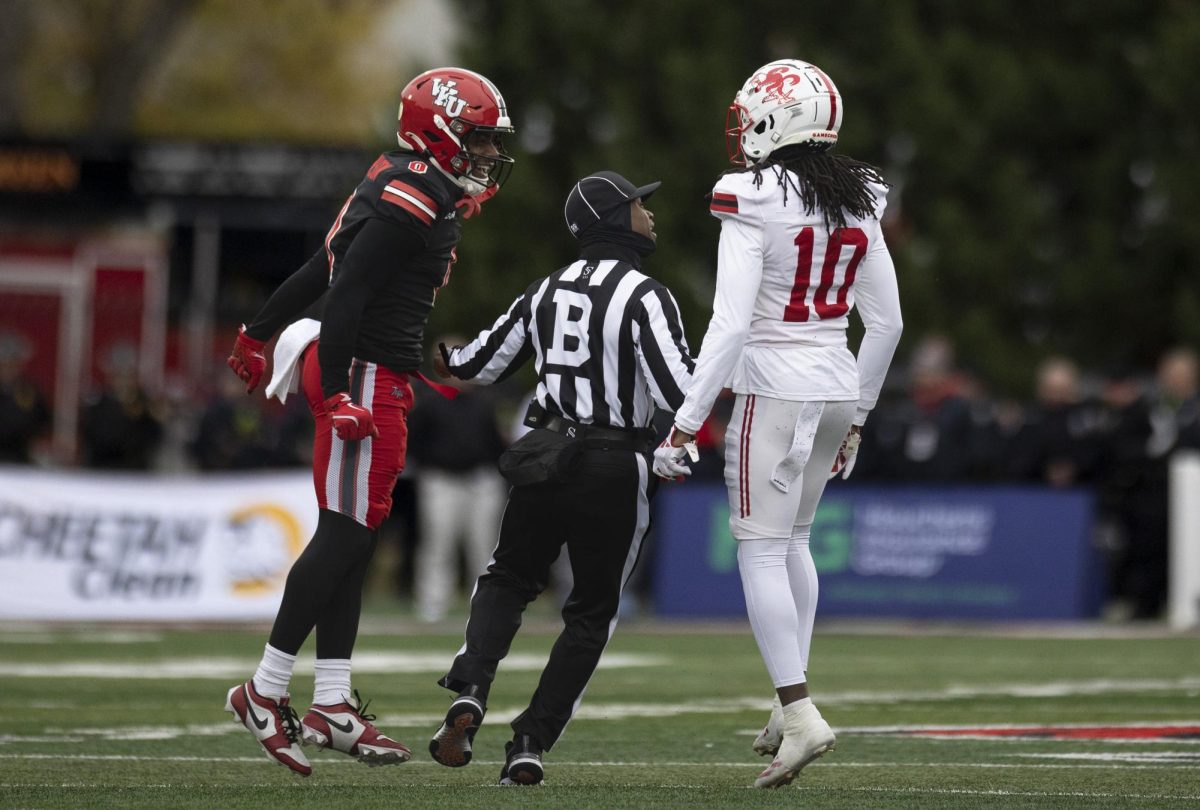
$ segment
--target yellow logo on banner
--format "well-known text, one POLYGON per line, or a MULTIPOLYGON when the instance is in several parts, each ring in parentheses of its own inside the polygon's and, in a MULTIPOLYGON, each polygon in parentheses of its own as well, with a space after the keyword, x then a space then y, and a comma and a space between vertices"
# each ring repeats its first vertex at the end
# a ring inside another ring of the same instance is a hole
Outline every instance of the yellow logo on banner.
POLYGON ((305 546, 300 523, 291 511, 274 504, 257 504, 236 511, 231 515, 227 524, 235 543, 234 554, 243 555, 241 564, 232 567, 230 586, 235 595, 247 597, 262 596, 278 588, 293 563, 305 546))

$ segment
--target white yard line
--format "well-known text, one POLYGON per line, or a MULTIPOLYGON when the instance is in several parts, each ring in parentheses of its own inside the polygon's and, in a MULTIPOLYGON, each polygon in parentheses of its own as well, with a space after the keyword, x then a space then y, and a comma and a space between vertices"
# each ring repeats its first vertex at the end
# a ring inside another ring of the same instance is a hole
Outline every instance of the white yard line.
MULTIPOLYGON (((1170 762, 1134 764, 1122 763, 1000 763, 954 762, 841 762, 824 758, 819 766, 822 770, 830 768, 850 768, 864 770, 880 768, 921 768, 1071 770, 1181 770, 1183 765, 1170 762)), ((264 756, 246 756, 228 757, 172 755, 153 756, 133 755, 0 753, 0 760, 55 761, 179 762, 268 764, 264 756)), ((729 768, 755 770, 762 768, 762 762, 748 760, 736 762, 548 760, 555 767, 632 768, 729 768)), ((317 759, 321 767, 332 765, 359 765, 351 758, 330 756, 317 759)), ((498 766, 504 763, 500 760, 473 759, 471 763, 486 767, 498 766)), ((414 760, 404 764, 405 768, 436 766, 433 761, 414 760)), ((1194 760, 1187 760, 1188 765, 1194 765, 1194 760)))
MULTIPOLYGON (((1088 753, 1076 752, 1007 754, 1002 756, 1019 757, 1023 758, 1132 763, 1190 763, 1194 765, 1200 764, 1200 752, 1192 751, 1133 751, 1129 752, 1102 752, 1088 753)), ((1171 739, 1171 743, 1180 742, 1171 739)))
POLYGON ((1200 725, 1200 718, 1172 720, 1168 719, 1148 721, 1096 722, 1056 722, 1043 724, 1025 723, 982 723, 960 724, 919 724, 876 726, 847 726, 839 727, 839 731, 845 733, 878 734, 900 733, 916 731, 945 730, 949 731, 974 729, 991 730, 1060 728, 1144 728, 1200 725))
MULTIPOLYGON (((0 662, 0 677, 56 678, 135 679, 206 679, 235 681, 243 679, 253 672, 255 661, 251 659, 226 657, 194 657, 151 661, 133 661, 111 662, 91 660, 52 663, 48 662, 15 663, 11 661, 0 662)), ((403 674, 443 673, 453 660, 453 655, 442 653, 403 653, 364 651, 354 655, 354 669, 356 673, 403 674)), ((598 665, 602 669, 671 666, 672 660, 666 656, 630 653, 614 653, 603 657, 598 665)), ((546 655, 518 653, 504 658, 503 667, 506 671, 540 671, 546 664, 546 655)), ((300 674, 311 674, 314 662, 309 658, 297 662, 296 671, 300 674)))
POLYGON ((164 637, 163 633, 132 630, 97 630, 63 632, 47 631, 11 631, 0 632, 0 644, 47 645, 69 642, 80 643, 126 644, 149 644, 160 643, 164 637))
POLYGON ((833 692, 814 697, 821 705, 874 704, 893 702, 913 702, 957 700, 993 696, 1024 698, 1071 697, 1072 696, 1154 691, 1200 691, 1200 677, 1182 677, 1170 679, 1098 679, 1036 683, 1010 683, 990 685, 953 685, 933 690, 907 691, 833 692))
MULTIPOLYGON (((618 721, 633 718, 663 718, 689 714, 732 714, 769 711, 769 703, 761 697, 701 700, 678 703, 583 703, 575 717, 575 721, 618 721)), ((73 742, 81 737, 111 740, 165 740, 188 736, 218 736, 241 733, 242 726, 231 719, 227 722, 162 726, 114 726, 61 728, 52 726, 41 729, 43 742, 73 742)), ((844 734, 896 734, 927 730, 1041 728, 1035 724, 997 724, 880 726, 836 727, 836 732, 844 734)), ((380 726, 401 729, 429 730, 442 721, 443 713, 384 713, 377 719, 380 726)), ((1200 725, 1200 719, 1164 720, 1151 722, 1069 724, 1050 724, 1061 727, 1105 726, 1119 728, 1200 725)), ((488 710, 489 723, 508 723, 523 711, 525 706, 494 706, 488 710)), ((979 735, 981 739, 1003 743, 1023 742, 1022 738, 986 735, 979 735)), ((1111 743, 1138 744, 1162 742, 1154 739, 1120 739, 1106 741, 1111 743)), ((931 701, 939 695, 935 692, 921 692, 912 700, 931 701)), ((899 702, 903 693, 890 693, 882 702, 899 702)), ((734 732, 742 736, 755 736, 760 729, 754 728, 734 732)), ((835 693, 822 698, 822 704, 836 703, 839 696, 835 693)), ((1173 744, 1183 745, 1200 744, 1199 740, 1171 740, 1173 744)), ((1162 682, 1161 689, 1179 688, 1179 682, 1162 682)), ((17 740, 0 735, 0 746, 17 740)), ((957 690, 952 697, 943 695, 942 700, 959 699, 957 690)), ((948 734, 949 738, 962 739, 964 735, 948 734)), ((921 735, 927 739, 938 739, 935 735, 921 735)), ((1144 682, 1138 687, 1144 691, 1148 688, 1144 682)))
POLYGON ((1067 797, 1072 798, 1111 798, 1149 800, 1191 801, 1200 800, 1200 794, 1153 794, 1069 791, 1027 791, 992 789, 987 790, 965 789, 857 787, 843 788, 818 788, 799 786, 799 790, 812 793, 845 792, 852 792, 911 795, 915 796, 930 795, 1003 796, 1045 798, 1067 797))

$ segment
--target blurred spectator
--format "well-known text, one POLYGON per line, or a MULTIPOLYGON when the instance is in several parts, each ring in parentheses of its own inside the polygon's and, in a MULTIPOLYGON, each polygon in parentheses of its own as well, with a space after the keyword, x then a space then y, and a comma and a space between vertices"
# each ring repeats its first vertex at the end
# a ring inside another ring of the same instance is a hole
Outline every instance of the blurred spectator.
POLYGON ((0 463, 29 463, 32 459, 31 449, 35 439, 49 426, 51 413, 45 398, 35 383, 24 374, 32 353, 31 343, 21 334, 6 332, 0 335, 0 463))
POLYGON ((224 374, 217 376, 217 389, 210 398, 200 416, 195 436, 190 446, 191 455, 199 468, 204 471, 239 470, 276 466, 278 462, 273 426, 268 421, 261 398, 246 396, 244 383, 236 376, 224 374))
POLYGON ((895 405, 882 404, 872 415, 864 429, 863 446, 855 477, 922 482, 964 483, 974 466, 978 451, 971 404, 964 395, 962 377, 955 371, 953 346, 942 336, 929 336, 922 339, 915 349, 909 364, 908 399, 895 405))
POLYGON ((414 592, 415 566, 419 536, 418 516, 419 510, 415 469, 407 465, 397 478, 392 490, 392 509, 381 525, 379 531, 379 538, 367 590, 379 590, 403 599, 414 592))
POLYGON ((1200 448, 1200 358, 1195 351, 1189 348, 1176 348, 1167 352, 1160 360, 1157 377, 1157 395, 1151 414, 1153 433, 1150 449, 1151 455, 1164 456, 1182 448, 1195 449, 1200 448))
POLYGON ((1036 372, 1036 401, 1023 412, 1021 425, 1012 437, 1004 471, 1006 479, 1044 483, 1054 487, 1067 487, 1094 481, 1098 475, 1106 420, 1099 403, 1085 400, 1082 394, 1079 369, 1070 359, 1055 356, 1043 361, 1036 372))
POLYGON ((150 470, 163 433, 162 417, 158 404, 139 386, 136 348, 124 343, 114 345, 107 353, 101 368, 103 386, 85 401, 82 417, 82 446, 85 465, 94 468, 132 470, 150 470))
POLYGON ((1113 389, 1115 396, 1125 395, 1117 404, 1119 416, 1112 438, 1112 448, 1105 500, 1115 513, 1125 540, 1116 557, 1114 573, 1114 596, 1128 601, 1132 618, 1151 619, 1158 617, 1166 603, 1168 580, 1168 482, 1170 457, 1177 449, 1200 449, 1200 361, 1192 349, 1179 348, 1168 351, 1160 360, 1155 384, 1146 395, 1132 399, 1126 386, 1113 389))
MULTIPOLYGON (((461 544, 469 582, 484 571, 496 542, 507 490, 495 464, 505 445, 498 428, 495 403, 492 394, 459 379, 448 382, 459 389, 459 396, 452 401, 428 389, 421 389, 409 420, 408 454, 415 464, 419 522, 419 541, 414 572, 414 591, 418 617, 425 622, 441 620, 458 589, 459 575, 458 553, 461 544)), ((450 346, 466 343, 462 338, 447 337, 442 340, 450 346)))
POLYGON ((959 392, 967 404, 970 426, 969 462, 966 475, 971 481, 988 482, 1003 478, 1007 452, 1013 437, 1023 423, 1023 407, 1016 401, 992 396, 983 377, 971 371, 961 369, 957 374, 959 382, 959 392))

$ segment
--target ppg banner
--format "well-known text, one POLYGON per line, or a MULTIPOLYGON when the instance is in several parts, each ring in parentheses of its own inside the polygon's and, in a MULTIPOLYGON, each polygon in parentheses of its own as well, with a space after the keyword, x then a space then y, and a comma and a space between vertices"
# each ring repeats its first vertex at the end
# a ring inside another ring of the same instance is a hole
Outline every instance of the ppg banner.
MULTIPOLYGON (((820 577, 818 615, 956 619, 1072 619, 1098 615, 1103 595, 1103 559, 1091 542, 1093 506, 1090 493, 1017 487, 936 489, 831 486, 826 492, 813 525, 810 546, 820 577)), ((660 489, 656 507, 655 605, 661 616, 745 616, 734 540, 728 528, 729 511, 724 486, 688 484, 660 489)))
POLYGON ((14 467, 0 467, 0 619, 173 621, 271 619, 277 610, 286 574, 315 528, 317 513, 310 474, 303 472, 173 479, 131 475, 54 473, 14 467))

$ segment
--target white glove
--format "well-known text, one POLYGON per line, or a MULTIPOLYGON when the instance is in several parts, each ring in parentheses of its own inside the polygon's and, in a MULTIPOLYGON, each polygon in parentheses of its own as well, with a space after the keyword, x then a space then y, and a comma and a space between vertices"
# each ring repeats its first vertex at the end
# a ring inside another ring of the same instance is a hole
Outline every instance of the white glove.
POLYGON ((854 467, 857 453, 861 440, 861 427, 853 425, 843 441, 835 459, 829 478, 835 478, 840 471, 842 479, 848 479, 854 467))
POLYGON ((673 446, 672 439, 677 432, 673 426, 667 437, 654 452, 653 472, 658 476, 668 480, 681 481, 684 476, 692 474, 690 468, 682 462, 685 455, 693 462, 699 461, 698 449, 694 439, 685 443, 681 446, 673 446))

